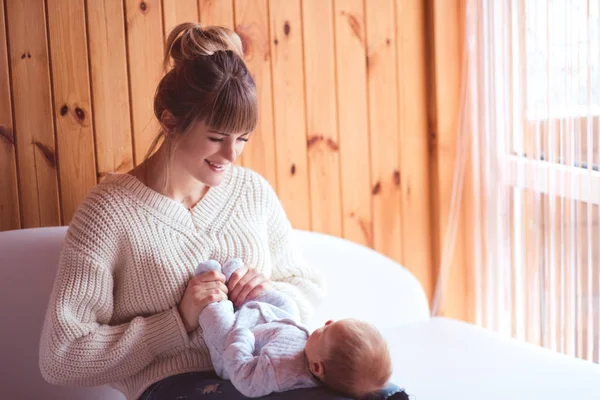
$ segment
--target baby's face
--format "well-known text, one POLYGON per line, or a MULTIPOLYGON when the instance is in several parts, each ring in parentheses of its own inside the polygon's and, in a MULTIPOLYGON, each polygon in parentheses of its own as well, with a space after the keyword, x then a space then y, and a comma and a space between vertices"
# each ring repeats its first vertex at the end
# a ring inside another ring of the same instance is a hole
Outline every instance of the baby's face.
POLYGON ((338 321, 328 320, 323 326, 315 330, 308 338, 305 348, 305 352, 306 356, 309 361, 318 361, 323 360, 328 353, 329 343, 335 341, 340 327, 344 326, 344 320, 338 321))

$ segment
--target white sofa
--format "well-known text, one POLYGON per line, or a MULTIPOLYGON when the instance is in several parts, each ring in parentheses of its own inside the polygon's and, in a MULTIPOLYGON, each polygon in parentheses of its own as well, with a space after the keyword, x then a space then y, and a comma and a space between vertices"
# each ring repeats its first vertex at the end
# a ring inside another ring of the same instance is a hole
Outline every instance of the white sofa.
MULTIPOLYGON (((394 363, 393 381, 406 389, 415 400, 461 399, 470 400, 496 399, 529 400, 535 399, 554 400, 574 399, 581 400, 600 400, 600 366, 571 358, 540 348, 503 337, 475 326, 444 318, 430 318, 427 300, 419 283, 405 268, 372 250, 335 237, 296 230, 297 240, 307 259, 326 274, 329 292, 328 299, 317 311, 310 325, 314 328, 326 320, 353 316, 370 321, 379 327, 389 341, 394 363)), ((122 395, 107 386, 91 388, 67 388, 48 385, 42 378, 38 368, 38 341, 47 302, 53 282, 58 258, 66 228, 56 227, 0 232, 0 325, 0 399, 38 399, 53 400, 76 399, 123 400, 122 395)))

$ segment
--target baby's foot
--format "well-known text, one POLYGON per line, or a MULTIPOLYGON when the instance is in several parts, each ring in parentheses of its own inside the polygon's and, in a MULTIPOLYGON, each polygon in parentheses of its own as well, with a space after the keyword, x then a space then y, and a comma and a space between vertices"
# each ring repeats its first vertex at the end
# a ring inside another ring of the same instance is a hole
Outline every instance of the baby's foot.
POLYGON ((215 260, 206 260, 208 261, 201 262, 197 267, 195 271, 195 275, 197 276, 207 272, 215 270, 221 272, 221 267, 220 263, 215 260))
POLYGON ((242 260, 237 258, 236 259, 232 259, 228 261, 223 265, 222 270, 222 271, 226 278, 226 282, 230 280, 231 275, 238 269, 244 266, 244 264, 242 260))

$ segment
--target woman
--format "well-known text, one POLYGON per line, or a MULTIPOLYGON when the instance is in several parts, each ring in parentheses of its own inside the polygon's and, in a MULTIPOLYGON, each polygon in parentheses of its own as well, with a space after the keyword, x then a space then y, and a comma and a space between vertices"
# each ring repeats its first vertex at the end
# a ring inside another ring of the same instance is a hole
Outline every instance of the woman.
POLYGON ((111 385, 123 392, 127 399, 167 399, 208 390, 214 398, 244 398, 227 382, 218 380, 213 372, 209 353, 198 325, 199 314, 208 304, 228 298, 237 305, 257 296, 270 287, 286 292, 296 301, 304 320, 323 294, 322 281, 315 271, 303 265, 291 242, 291 226, 275 193, 266 181, 254 172, 233 165, 256 126, 257 112, 255 84, 243 61, 241 41, 233 31, 219 27, 203 28, 196 24, 187 23, 177 26, 170 34, 166 45, 165 66, 172 65, 159 84, 154 99, 154 112, 161 125, 161 131, 143 162, 127 174, 111 174, 90 192, 77 211, 67 233, 40 343, 40 368, 45 379, 52 383, 75 386, 111 385), (222 263, 234 257, 240 258, 247 264, 225 286, 225 276, 213 271, 194 277, 194 270, 200 262, 213 258, 222 263))
MULTIPOLYGON (((97 385, 110 383, 124 393, 128 399, 137 399, 152 383, 186 372, 212 370, 210 358, 198 326, 198 314, 208 304, 228 297, 237 304, 261 294, 269 285, 293 295, 306 317, 322 292, 321 283, 314 271, 302 266, 290 244, 290 226, 275 194, 266 182, 255 173, 233 166, 256 124, 257 110, 255 85, 242 59, 241 42, 236 34, 223 28, 204 29, 195 24, 184 24, 175 28, 168 38, 165 64, 172 60, 174 65, 159 82, 154 101, 154 110, 165 139, 159 149, 128 174, 112 174, 91 191, 79 208, 69 228, 41 340, 40 364, 43 375, 50 382, 71 385, 97 385), (222 273, 209 273, 193 278, 193 272, 199 262, 212 258, 222 261, 238 256, 254 268, 245 268, 225 287, 222 273)), ((154 142, 150 153, 159 144, 160 136, 154 142)))

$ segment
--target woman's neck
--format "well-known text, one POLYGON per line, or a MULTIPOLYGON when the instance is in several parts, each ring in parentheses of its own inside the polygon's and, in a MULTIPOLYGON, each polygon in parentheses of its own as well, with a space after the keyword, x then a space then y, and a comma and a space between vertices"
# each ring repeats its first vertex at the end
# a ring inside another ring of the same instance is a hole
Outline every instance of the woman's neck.
POLYGON ((165 147, 163 144, 158 151, 146 160, 141 165, 144 176, 144 183, 153 190, 166 196, 182 204, 189 209, 193 207, 204 195, 208 191, 208 186, 200 182, 179 165, 175 162, 168 163, 165 147))

